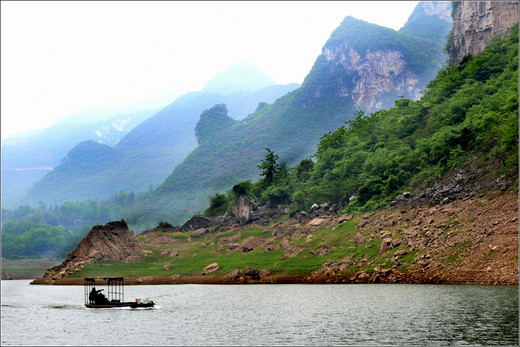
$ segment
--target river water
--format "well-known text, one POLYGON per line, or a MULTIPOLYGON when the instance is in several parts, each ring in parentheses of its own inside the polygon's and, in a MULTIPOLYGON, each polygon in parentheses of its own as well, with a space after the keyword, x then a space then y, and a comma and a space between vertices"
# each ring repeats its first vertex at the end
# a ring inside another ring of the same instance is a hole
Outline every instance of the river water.
POLYGON ((83 286, 54 286, 30 285, 28 280, 2 281, 1 295, 1 345, 10 345, 248 345, 400 345, 519 345, 518 286, 446 285, 357 284, 321 285, 146 285, 125 287, 125 301, 132 301, 137 298, 153 300, 157 305, 152 309, 90 309, 85 307, 83 286))

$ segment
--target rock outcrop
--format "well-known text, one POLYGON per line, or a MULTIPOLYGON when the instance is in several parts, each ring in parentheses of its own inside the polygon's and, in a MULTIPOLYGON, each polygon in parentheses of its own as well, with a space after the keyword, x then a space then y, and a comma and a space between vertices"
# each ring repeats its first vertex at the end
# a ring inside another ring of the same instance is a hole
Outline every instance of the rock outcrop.
POLYGON ((455 3, 454 20, 452 36, 447 46, 450 58, 450 63, 455 64, 459 62, 463 57, 469 54, 474 56, 483 51, 493 37, 500 33, 506 33, 511 26, 518 23, 519 13, 519 3, 511 1, 461 1, 455 3))
POLYGON ((236 201, 231 208, 231 212, 240 225, 244 225, 251 221, 252 212, 253 210, 253 206, 248 197, 244 195, 240 195, 236 201))
POLYGON ((129 230, 125 220, 106 223, 105 225, 97 225, 93 227, 85 239, 83 239, 75 250, 69 254, 67 260, 71 260, 80 259, 84 261, 107 260, 125 260, 143 250, 142 246, 139 243, 133 230, 129 230))
POLYGON ((369 111, 393 106, 395 100, 399 95, 418 100, 421 91, 444 60, 441 46, 438 44, 450 30, 451 26, 450 10, 452 5, 448 2, 423 2, 416 9, 402 31, 396 31, 347 17, 325 45, 313 69, 322 70, 329 80, 313 82, 312 91, 315 100, 333 92, 335 97, 350 99, 357 108, 363 108, 369 111), (416 55, 416 46, 424 45, 427 41, 430 51, 420 52, 434 58, 420 69, 412 67, 419 62, 413 61, 412 56, 416 55), (432 23, 433 17, 438 25, 430 24, 428 31, 418 23, 427 22, 432 23), (358 40, 361 36, 365 37, 366 42, 358 40), (431 70, 428 74, 422 70, 431 70))
POLYGON ((205 267, 203 271, 202 270, 202 275, 206 275, 217 271, 220 270, 218 263, 212 263, 205 267))
POLYGON ((193 217, 189 220, 181 227, 180 231, 185 232, 209 227, 212 225, 212 221, 209 219, 204 217, 196 216, 194 217, 193 217))
MULTIPOLYGON (((394 90, 413 95, 419 97, 418 83, 419 79, 417 75, 406 68, 406 64, 402 52, 395 50, 380 50, 363 52, 359 52, 353 49, 342 46, 335 46, 337 47, 324 48, 323 55, 327 63, 332 63, 343 68, 347 74, 354 76, 352 89, 345 86, 338 89, 338 96, 349 97, 353 100, 356 106, 363 106, 370 110, 383 107, 378 100, 377 96, 394 90)), ((319 98, 319 90, 315 96, 319 98)))
POLYGON ((263 244, 265 241, 262 237, 258 236, 259 237, 250 237, 243 241, 242 246, 242 251, 245 252, 249 252, 263 244))
POLYGON ((78 271, 86 265, 99 260, 117 260, 130 261, 145 250, 139 243, 133 230, 129 230, 125 220, 110 222, 104 225, 98 225, 94 226, 86 237, 82 240, 74 251, 68 254, 67 258, 63 263, 46 271, 44 278, 35 280, 35 283, 51 283, 69 275, 74 272, 78 271))

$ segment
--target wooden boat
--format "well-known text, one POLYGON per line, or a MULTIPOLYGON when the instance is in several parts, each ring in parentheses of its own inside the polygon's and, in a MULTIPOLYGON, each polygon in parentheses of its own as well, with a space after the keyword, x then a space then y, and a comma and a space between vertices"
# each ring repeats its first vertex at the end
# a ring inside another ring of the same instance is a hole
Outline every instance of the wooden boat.
POLYGON ((154 307, 155 303, 153 301, 141 302, 141 299, 137 298, 134 301, 124 302, 124 277, 97 276, 99 277, 85 277, 84 280, 85 306, 91 308, 118 308, 122 307, 139 308, 147 308, 154 307), (100 292, 105 289, 96 290, 96 284, 106 284, 107 296, 100 292))

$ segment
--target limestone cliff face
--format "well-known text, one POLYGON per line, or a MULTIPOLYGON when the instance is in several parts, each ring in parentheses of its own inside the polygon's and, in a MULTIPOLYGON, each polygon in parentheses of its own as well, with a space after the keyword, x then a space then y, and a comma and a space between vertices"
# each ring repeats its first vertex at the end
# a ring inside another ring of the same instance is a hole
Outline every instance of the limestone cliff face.
POLYGON ((352 102, 355 107, 365 109, 369 111, 394 106, 394 100, 403 95, 408 98, 418 99, 421 91, 441 67, 446 58, 442 50, 446 36, 451 29, 451 2, 421 2, 416 8, 406 24, 401 30, 397 31, 348 17, 343 22, 339 28, 335 30, 323 48, 322 53, 306 81, 306 86, 311 88, 312 95, 316 100, 325 97, 342 97, 352 102), (326 76, 321 79, 314 76, 326 76))
MULTIPOLYGON (((337 96, 351 97, 356 106, 363 106, 370 110, 373 109, 378 109, 383 107, 382 101, 377 98, 381 94, 392 91, 400 91, 417 98, 419 97, 419 90, 418 86, 419 78, 417 75, 406 68, 406 64, 402 52, 395 50, 380 50, 372 51, 368 50, 361 54, 352 48, 345 50, 343 46, 334 48, 325 48, 323 54, 327 62, 337 65, 341 65, 349 75, 354 76, 351 88, 343 85, 339 88, 337 96)), ((319 96, 318 90, 314 96, 319 96)))
POLYGON ((50 269, 45 273, 44 277, 36 280, 32 283, 52 283, 74 272, 78 271, 86 265, 93 263, 98 260, 124 260, 128 261, 145 250, 139 243, 133 230, 129 230, 125 220, 108 222, 107 224, 94 226, 86 237, 82 240, 74 251, 70 253, 65 261, 61 264, 50 269))
POLYGON ((482 51, 493 37, 500 33, 505 33, 512 26, 518 22, 519 12, 519 2, 485 1, 462 1, 456 3, 453 28, 452 39, 448 46, 448 50, 450 58, 450 63, 458 63, 466 54, 476 55, 482 51))

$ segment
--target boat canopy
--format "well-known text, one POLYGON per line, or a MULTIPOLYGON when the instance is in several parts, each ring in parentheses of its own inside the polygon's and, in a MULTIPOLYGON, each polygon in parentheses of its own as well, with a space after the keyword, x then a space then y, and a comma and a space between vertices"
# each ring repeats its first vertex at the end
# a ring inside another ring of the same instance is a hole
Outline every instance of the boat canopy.
POLYGON ((106 300, 110 302, 116 302, 114 303, 124 302, 124 277, 104 276, 98 276, 94 277, 84 277, 84 286, 85 304, 95 304, 94 300, 92 300, 92 296, 90 295, 96 284, 103 284, 101 282, 106 282, 107 289, 106 296, 106 300))

